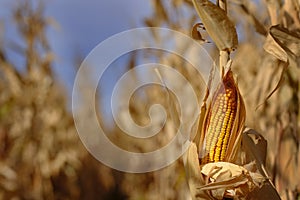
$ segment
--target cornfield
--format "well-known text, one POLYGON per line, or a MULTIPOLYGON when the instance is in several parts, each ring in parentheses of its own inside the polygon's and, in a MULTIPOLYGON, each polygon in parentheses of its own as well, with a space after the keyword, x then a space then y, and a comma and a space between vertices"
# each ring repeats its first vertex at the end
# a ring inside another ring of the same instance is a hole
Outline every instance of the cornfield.
MULTIPOLYGON (((300 61, 300 0, 259 0, 255 1, 219 0, 215 1, 199 0, 152 0, 152 14, 143 20, 144 27, 165 27, 189 36, 206 50, 216 64, 210 75, 208 85, 190 64, 177 54, 154 49, 138 50, 128 53, 129 61, 123 65, 126 72, 131 70, 140 62, 153 61, 168 66, 177 71, 189 82, 199 102, 203 101, 196 120, 187 136, 190 143, 188 150, 181 158, 158 170, 142 173, 123 172, 106 166, 91 155, 80 140, 68 102, 65 88, 52 71, 56 53, 51 50, 45 29, 50 25, 41 7, 34 8, 28 0, 18 4, 13 10, 11 22, 16 26, 23 42, 13 41, 15 49, 23 58, 25 66, 18 66, 11 60, 10 51, 4 44, 0 45, 0 199, 133 199, 193 199, 300 199, 300 180, 297 176, 300 172, 300 114, 299 93, 300 61), (216 76, 219 82, 213 82, 216 76)), ((117 146, 129 152, 144 153, 157 150, 168 144, 175 136, 184 113, 195 111, 189 105, 190 96, 184 96, 185 110, 181 110, 175 94, 167 88, 165 73, 157 75, 162 85, 147 85, 130 97, 128 110, 134 122, 140 126, 145 126, 152 120, 148 114, 152 104, 159 104, 164 107, 166 118, 162 127, 155 136, 144 139, 128 136, 115 122, 110 126, 106 126, 106 121, 104 94, 97 92, 97 115, 101 125, 105 128, 107 138, 117 146)), ((169 38, 152 32, 152 40, 159 43, 168 43, 169 38)), ((169 81, 176 83, 177 91, 187 90, 185 84, 170 75, 169 81)), ((176 47, 182 54, 189 50, 189 45, 177 40, 176 47)), ((86 71, 86 85, 89 86, 93 72, 86 71)), ((134 80, 144 79, 142 75, 137 73, 130 77, 134 80)), ((84 98, 89 89, 83 87, 80 93, 84 98)), ((121 125, 129 124, 128 119, 123 117, 120 121, 121 125)), ((126 112, 120 109, 116 115, 125 116, 126 112)), ((160 117, 154 119, 161 123, 160 117)))

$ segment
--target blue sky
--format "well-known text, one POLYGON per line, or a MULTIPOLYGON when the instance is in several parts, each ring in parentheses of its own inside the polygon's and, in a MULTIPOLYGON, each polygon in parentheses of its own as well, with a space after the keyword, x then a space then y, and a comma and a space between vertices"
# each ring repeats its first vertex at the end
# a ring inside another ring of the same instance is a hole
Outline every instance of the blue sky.
MULTIPOLYGON (((53 51, 57 56, 54 67, 59 80, 65 85, 70 95, 76 71, 74 65, 75 58, 79 55, 84 58, 99 43, 112 35, 131 28, 143 26, 142 22, 145 17, 151 15, 151 1, 131 0, 71 0, 45 0, 45 15, 55 20, 59 26, 50 27, 47 31, 48 38, 53 51)), ((5 28, 5 41, 16 41, 20 40, 13 24, 11 24, 11 11, 21 0, 0 0, 0 18, 5 28)), ((15 53, 11 52, 9 56, 11 60, 18 64, 22 62, 21 58, 15 53)), ((31 0, 35 3, 40 0, 31 0)), ((4 41, 4 45, 8 44, 4 41)))

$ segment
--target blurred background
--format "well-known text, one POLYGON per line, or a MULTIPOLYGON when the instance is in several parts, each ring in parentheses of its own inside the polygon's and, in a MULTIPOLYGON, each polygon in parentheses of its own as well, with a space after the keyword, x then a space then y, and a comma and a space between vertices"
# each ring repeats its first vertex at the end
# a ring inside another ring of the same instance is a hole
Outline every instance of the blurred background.
MULTIPOLYGON (((71 110, 71 93, 76 72, 82 61, 97 44, 116 33, 132 28, 149 26, 166 27, 189 35, 194 24, 200 21, 190 0, 150 0, 146 1, 134 0, 106 0, 102 1, 90 0, 43 1, 35 0, 0 0, 0 165, 0 199, 135 199, 189 199, 189 192, 181 159, 167 167, 154 172, 139 174, 123 173, 107 167, 96 160, 89 154, 79 139, 73 122, 71 110)), ((299 79, 299 33, 300 29, 299 12, 299 1, 284 0, 272 0, 242 1, 228 0, 228 14, 238 27, 239 45, 233 56, 233 70, 236 75, 247 109, 246 125, 256 130, 263 135, 268 142, 267 163, 267 170, 282 199, 300 199, 300 179, 294 176, 300 173, 300 148, 299 79), (283 42, 296 56, 295 61, 284 71, 276 58, 264 51, 263 47, 269 26, 279 24, 293 33, 298 42, 292 48, 287 40, 283 42), (282 74, 284 78, 279 87, 269 100, 264 101, 268 95, 276 86, 282 74)), ((122 148, 136 152, 148 152, 166 145, 174 136, 179 121, 172 116, 172 109, 166 100, 164 88, 156 86, 149 86, 133 97, 129 108, 132 116, 137 124, 144 125, 149 122, 149 117, 145 114, 153 103, 159 103, 167 109, 168 119, 158 136, 143 141, 127 136, 113 123, 106 127, 109 139, 122 148)), ((157 51, 134 51, 119 58, 112 65, 99 83, 97 98, 100 123, 105 124, 103 120, 108 114, 109 98, 115 81, 125 72, 135 66, 150 60, 165 64, 176 69, 188 79, 201 99, 202 80, 185 61, 175 55, 157 51)), ((203 44, 214 60, 218 61, 218 52, 213 43, 203 44)), ((203 37, 210 40, 204 30, 203 37)), ((157 40, 161 39, 156 35, 152 35, 157 40)))

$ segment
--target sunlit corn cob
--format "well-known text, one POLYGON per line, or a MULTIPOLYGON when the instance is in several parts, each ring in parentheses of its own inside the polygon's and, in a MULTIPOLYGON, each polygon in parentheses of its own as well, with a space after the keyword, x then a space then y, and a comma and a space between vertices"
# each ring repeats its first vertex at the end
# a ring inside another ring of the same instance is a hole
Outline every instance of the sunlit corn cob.
POLYGON ((236 146, 240 138, 239 132, 244 124, 244 116, 240 116, 241 114, 240 110, 242 109, 244 115, 244 106, 236 84, 235 84, 231 70, 225 74, 223 79, 222 84, 219 85, 212 98, 212 100, 205 117, 203 126, 202 131, 202 136, 203 140, 201 143, 200 164, 205 164, 209 162, 230 161, 236 152, 236 146))

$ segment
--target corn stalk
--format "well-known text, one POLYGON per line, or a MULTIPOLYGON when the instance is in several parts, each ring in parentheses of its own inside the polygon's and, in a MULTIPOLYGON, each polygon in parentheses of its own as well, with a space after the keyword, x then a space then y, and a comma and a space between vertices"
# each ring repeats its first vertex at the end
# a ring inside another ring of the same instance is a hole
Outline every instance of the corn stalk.
MULTIPOLYGON (((261 152, 258 152, 251 161, 246 163, 246 160, 240 157, 246 153, 241 151, 241 142, 244 129, 244 125, 246 116, 244 101, 240 93, 231 68, 230 53, 237 48, 238 41, 235 26, 226 15, 226 1, 218 1, 217 5, 205 0, 193 0, 193 3, 204 26, 211 38, 215 43, 220 53, 219 68, 221 80, 216 90, 210 95, 210 85, 208 85, 207 92, 201 110, 197 134, 190 147, 187 153, 185 166, 192 199, 221 199, 225 198, 240 199, 252 199, 257 198, 261 188, 267 188, 273 199, 280 199, 272 183, 268 180, 268 176, 262 161, 258 159, 261 152)), ((252 148, 251 137, 245 135, 245 147, 252 148)))

